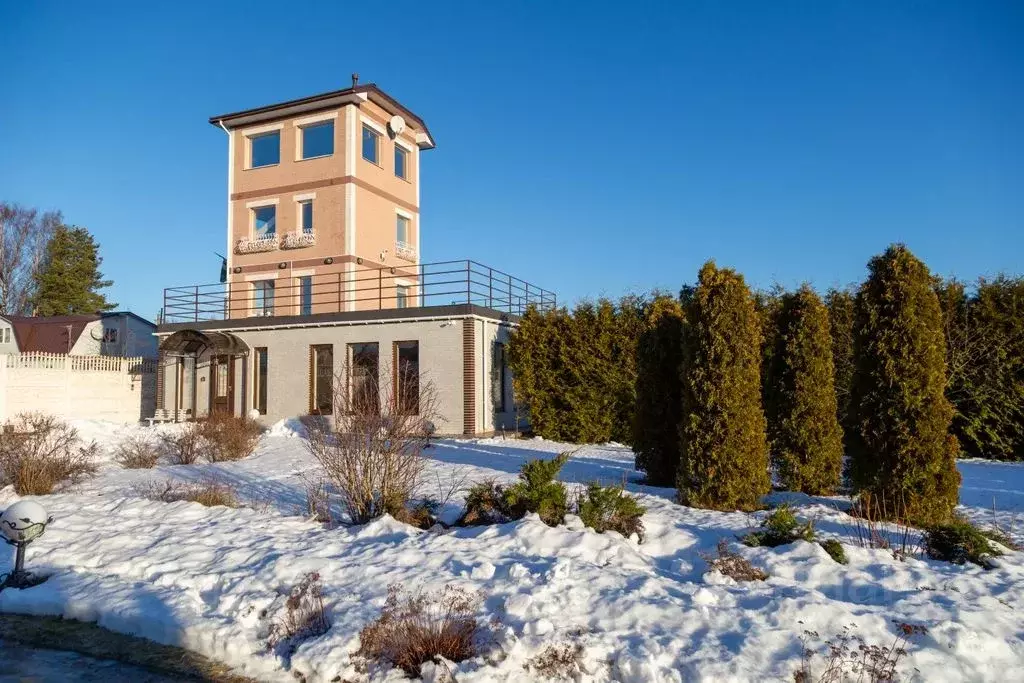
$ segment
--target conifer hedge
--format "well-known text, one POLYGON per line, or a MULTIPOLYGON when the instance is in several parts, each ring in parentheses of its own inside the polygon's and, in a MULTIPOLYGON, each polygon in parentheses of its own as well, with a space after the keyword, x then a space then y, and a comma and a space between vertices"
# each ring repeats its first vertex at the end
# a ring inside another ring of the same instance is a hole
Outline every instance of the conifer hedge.
POLYGON ((700 269, 698 285, 686 313, 683 340, 682 384, 681 455, 677 479, 680 501, 687 505, 717 509, 755 509, 770 487, 765 419, 761 404, 761 328, 752 295, 742 276, 729 269, 720 269, 710 260, 700 269))
POLYGON ((682 356, 683 309, 679 302, 669 296, 658 296, 651 303, 637 347, 636 404, 633 445, 637 469, 646 473, 647 483, 654 486, 675 486, 677 465, 680 457, 679 420, 682 413, 680 371, 682 356))
POLYGON ((846 289, 831 289, 826 293, 825 302, 829 316, 837 409, 837 418, 841 427, 845 433, 852 433, 854 427, 849 422, 850 385, 854 366, 853 345, 854 293, 846 289))
POLYGON ((946 386, 946 348, 941 311, 928 268, 903 245, 894 245, 868 263, 869 278, 858 290, 855 303, 854 348, 855 363, 851 386, 851 418, 856 427, 849 440, 850 453, 849 474, 853 486, 876 511, 925 525, 949 519, 957 502, 960 479, 955 463, 959 445, 949 431, 953 410, 944 393, 946 386))
POLYGON ((806 283, 798 291, 781 295, 775 322, 769 368, 766 372, 765 407, 772 460, 786 489, 816 495, 833 494, 840 482, 843 455, 842 432, 838 423, 831 338, 828 311, 819 296, 806 283))

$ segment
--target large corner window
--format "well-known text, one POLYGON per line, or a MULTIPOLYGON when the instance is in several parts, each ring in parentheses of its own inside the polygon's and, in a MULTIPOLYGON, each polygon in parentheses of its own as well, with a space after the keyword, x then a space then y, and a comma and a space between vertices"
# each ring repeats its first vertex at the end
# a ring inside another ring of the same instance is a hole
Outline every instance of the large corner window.
POLYGON ((395 343, 395 399, 396 407, 401 414, 408 415, 418 415, 420 406, 419 355, 418 341, 400 341, 395 343))
POLYGON ((495 342, 493 349, 493 356, 491 370, 492 390, 492 402, 495 412, 500 413, 506 412, 507 376, 507 360, 505 343, 495 342))
POLYGON ((253 228, 254 234, 257 239, 274 237, 276 233, 276 205, 268 205, 259 207, 253 208, 253 228))
POLYGON ((250 168, 257 168, 279 164, 280 160, 280 131, 274 131, 249 137, 250 151, 250 168))
POLYGON ((300 300, 299 311, 300 315, 311 315, 312 311, 312 276, 303 276, 298 278, 300 300))
POLYGON ((268 355, 266 347, 258 347, 254 349, 255 358, 254 379, 254 408, 262 415, 267 415, 267 389, 268 367, 268 355))
POLYGON ((334 378, 333 363, 333 347, 329 344, 323 345, 311 345, 310 350, 310 414, 329 415, 333 413, 333 382, 334 378))
POLYGON ((312 234, 314 229, 313 210, 313 200, 304 200, 299 202, 300 224, 301 232, 304 234, 312 234))
POLYGON ((379 410, 379 345, 375 343, 355 343, 349 345, 350 374, 350 385, 349 389, 350 411, 355 414, 376 414, 379 410))
POLYGON ((364 124, 362 127, 362 158, 375 164, 379 164, 379 144, 380 134, 372 128, 364 124))
POLYGON ((399 178, 404 179, 408 179, 407 168, 408 152, 399 145, 395 143, 394 150, 395 150, 394 161, 395 175, 399 178))
POLYGON ((326 121, 305 126, 301 128, 301 159, 308 159, 332 155, 334 151, 334 121, 326 121))
POLYGON ((272 316, 274 311, 275 280, 261 280, 253 283, 254 290, 253 295, 253 314, 259 316, 272 316))

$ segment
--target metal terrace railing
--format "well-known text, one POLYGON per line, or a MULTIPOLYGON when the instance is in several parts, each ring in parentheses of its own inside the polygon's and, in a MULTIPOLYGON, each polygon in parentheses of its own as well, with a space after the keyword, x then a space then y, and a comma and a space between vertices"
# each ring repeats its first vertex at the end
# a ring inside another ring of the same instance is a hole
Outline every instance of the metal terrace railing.
POLYGON ((531 305, 545 311, 556 306, 556 294, 506 273, 470 260, 452 261, 373 268, 352 264, 353 272, 323 273, 309 276, 165 288, 161 323, 181 323, 269 316, 287 316, 409 308, 458 304, 473 304, 519 316, 531 305))

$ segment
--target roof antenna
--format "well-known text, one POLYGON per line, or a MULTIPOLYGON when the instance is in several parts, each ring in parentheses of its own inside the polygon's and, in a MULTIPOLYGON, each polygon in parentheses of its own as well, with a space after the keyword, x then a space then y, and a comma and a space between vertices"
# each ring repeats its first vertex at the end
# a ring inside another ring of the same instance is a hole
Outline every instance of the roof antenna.
POLYGON ((353 73, 351 74, 352 82, 352 87, 353 89, 357 87, 359 78, 359 74, 357 73, 353 73))

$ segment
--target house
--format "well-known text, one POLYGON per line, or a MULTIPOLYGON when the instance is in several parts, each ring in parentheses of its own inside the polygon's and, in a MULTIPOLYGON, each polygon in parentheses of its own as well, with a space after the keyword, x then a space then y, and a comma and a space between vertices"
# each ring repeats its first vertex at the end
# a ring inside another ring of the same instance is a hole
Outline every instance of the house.
POLYGON ((373 84, 360 85, 354 75, 351 87, 309 97, 212 117, 209 122, 227 135, 227 282, 165 289, 161 322, 158 408, 185 419, 222 411, 238 415, 255 414, 264 424, 307 413, 330 414, 339 377, 345 376, 345 386, 396 386, 410 371, 432 383, 440 403, 439 433, 478 435, 513 426, 516 420, 504 350, 511 329, 527 306, 554 307, 555 295, 521 279, 470 260, 421 262, 422 228, 420 217, 421 154, 436 147, 424 120, 373 84))
POLYGON ((0 319, 0 353, 17 353, 40 352, 74 355, 91 355, 156 358, 157 352, 156 325, 134 313, 124 311, 93 314, 39 317, 27 316, 10 316, 0 319))

